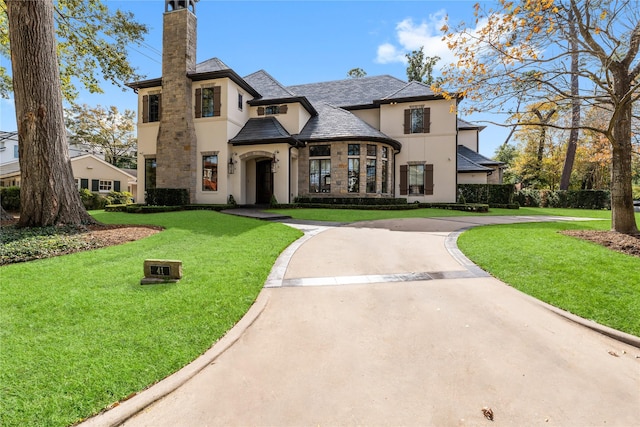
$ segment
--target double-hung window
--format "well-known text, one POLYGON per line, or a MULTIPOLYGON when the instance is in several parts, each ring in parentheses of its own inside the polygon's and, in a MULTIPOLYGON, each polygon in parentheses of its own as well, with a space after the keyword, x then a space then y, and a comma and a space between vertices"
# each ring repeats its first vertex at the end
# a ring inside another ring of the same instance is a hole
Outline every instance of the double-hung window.
POLYGON ((388 167, 389 169, 388 152, 388 147, 382 147, 381 150, 381 193, 388 193, 388 178, 389 174, 388 167))
POLYGON ((415 196, 422 195, 434 195, 434 164, 412 163, 408 165, 400 165, 400 195, 411 195, 415 196))
POLYGON ((156 172, 157 164, 155 158, 145 158, 145 190, 154 189, 156 188, 156 172))
POLYGON ((221 115, 221 86, 208 86, 195 89, 195 118, 212 117, 216 117, 221 115))
POLYGON ((143 104, 142 119, 143 123, 154 122, 158 122, 161 117, 161 92, 152 92, 147 95, 143 95, 143 104))
POLYGON ((430 109, 421 105, 419 106, 411 106, 411 108, 404 110, 404 134, 425 133, 430 133, 430 109))

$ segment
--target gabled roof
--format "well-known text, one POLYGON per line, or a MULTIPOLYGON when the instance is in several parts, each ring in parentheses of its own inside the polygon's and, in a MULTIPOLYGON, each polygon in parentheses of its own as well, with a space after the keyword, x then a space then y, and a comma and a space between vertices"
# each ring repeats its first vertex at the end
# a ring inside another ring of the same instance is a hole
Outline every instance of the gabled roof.
POLYGON ((431 90, 430 86, 420 82, 412 81, 407 83, 401 88, 394 92, 380 99, 376 100, 376 103, 381 104, 395 102, 404 102, 416 100, 422 100, 442 98, 442 95, 437 95, 431 90))
POLYGON ((288 133, 275 117, 266 117, 262 118, 250 118, 245 125, 236 136, 228 141, 233 145, 268 144, 277 143, 288 143, 294 146, 301 146, 300 141, 288 133))
POLYGON ((472 123, 459 118, 457 120, 457 126, 459 130, 478 130, 480 131, 486 128, 486 126, 483 126, 472 123))
POLYGON ((398 151, 401 147, 400 143, 374 128, 353 114, 346 110, 326 103, 317 103, 316 108, 320 114, 311 118, 297 136, 298 139, 305 142, 312 142, 340 140, 374 141, 385 142, 393 146, 398 151))
POLYGON ((457 153, 464 156, 466 158, 479 165, 488 166, 499 166, 504 164, 504 163, 490 159, 474 151, 463 145, 458 145, 457 149, 457 153))
POLYGON ((260 70, 244 77, 244 80, 257 90, 262 96, 262 98, 270 99, 289 98, 294 97, 297 95, 289 90, 281 84, 274 78, 264 70, 260 70))
POLYGON ((215 57, 202 62, 196 64, 196 68, 195 73, 203 73, 220 71, 225 70, 230 70, 230 68, 222 61, 219 58, 215 57))
POLYGON ((19 160, 15 160, 15 161, 5 163, 1 165, 0 166, 0 177, 13 176, 11 175, 19 174, 20 172, 20 167, 19 160))
POLYGON ((323 102, 340 107, 351 109, 366 107, 373 105, 374 100, 380 99, 403 88, 407 83, 404 81, 388 75, 379 76, 356 78, 325 82, 297 85, 287 87, 287 89, 301 96, 307 97, 312 103, 323 102))

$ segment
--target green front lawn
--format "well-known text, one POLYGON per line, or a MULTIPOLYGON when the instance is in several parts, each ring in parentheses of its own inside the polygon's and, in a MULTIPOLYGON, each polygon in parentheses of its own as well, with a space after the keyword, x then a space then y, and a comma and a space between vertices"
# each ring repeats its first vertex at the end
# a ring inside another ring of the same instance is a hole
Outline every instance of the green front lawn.
POLYGON ((166 377, 202 354, 246 313, 261 289, 276 258, 285 247, 301 235, 299 231, 283 225, 205 211, 188 211, 160 214, 137 215, 120 213, 93 212, 100 222, 119 224, 152 224, 166 227, 165 231, 142 240, 108 248, 0 267, 0 426, 67 426, 98 412, 109 405, 166 377), (183 279, 177 284, 141 286, 143 260, 152 258, 175 259, 183 261, 183 279))
MULTIPOLYGON (((529 295, 582 317, 640 337, 640 258, 615 252, 597 244, 560 234, 560 230, 574 229, 587 230, 608 230, 611 226, 611 221, 591 221, 583 222, 533 223, 477 227, 464 232, 458 239, 458 246, 472 261, 494 276, 529 295)), ((640 225, 640 214, 635 216, 640 225)))
POLYGON ((587 217, 595 218, 610 219, 611 211, 598 211, 582 209, 529 208, 511 209, 497 209, 493 208, 487 213, 477 213, 433 208, 427 209, 392 210, 374 210, 297 208, 295 209, 271 209, 270 212, 287 215, 295 219, 340 222, 350 222, 400 218, 456 217, 461 216, 522 216, 541 215, 587 217))

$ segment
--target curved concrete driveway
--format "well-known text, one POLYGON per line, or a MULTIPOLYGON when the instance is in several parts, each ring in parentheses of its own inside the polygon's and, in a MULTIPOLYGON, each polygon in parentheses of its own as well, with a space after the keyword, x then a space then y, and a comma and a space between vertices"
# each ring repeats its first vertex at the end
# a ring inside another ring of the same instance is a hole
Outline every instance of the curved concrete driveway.
MULTIPOLYGON (((541 304, 449 254, 450 232, 490 220, 469 218, 375 221, 334 228, 307 226, 308 237, 292 247, 275 268, 253 311, 258 312, 235 337, 236 341, 187 382, 124 423, 126 427, 149 426, 193 426, 410 425, 423 426, 486 425, 637 426, 640 419, 640 349, 605 336, 558 316, 541 304), (483 416, 482 407, 492 408, 494 423, 483 416)), ((108 417, 96 417, 91 425, 109 425, 108 417)), ((495 217, 492 222, 511 221, 495 217)))

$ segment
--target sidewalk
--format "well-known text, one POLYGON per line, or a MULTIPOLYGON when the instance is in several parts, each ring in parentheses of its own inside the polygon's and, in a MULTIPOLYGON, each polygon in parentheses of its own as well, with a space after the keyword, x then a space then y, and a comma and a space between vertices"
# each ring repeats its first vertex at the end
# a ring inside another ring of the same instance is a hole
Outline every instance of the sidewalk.
POLYGON ((374 221, 339 227, 299 225, 308 235, 281 255, 255 305, 237 326, 200 359, 177 374, 83 425, 102 425, 151 426, 258 425, 281 426, 318 425, 487 425, 481 409, 488 406, 494 411, 494 425, 636 425, 640 395, 640 349, 601 335, 555 314, 544 305, 490 277, 455 253, 451 232, 487 221, 508 222, 508 218, 457 218, 374 221))

